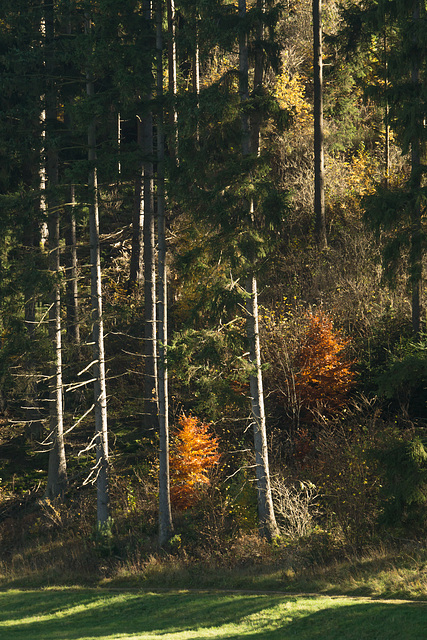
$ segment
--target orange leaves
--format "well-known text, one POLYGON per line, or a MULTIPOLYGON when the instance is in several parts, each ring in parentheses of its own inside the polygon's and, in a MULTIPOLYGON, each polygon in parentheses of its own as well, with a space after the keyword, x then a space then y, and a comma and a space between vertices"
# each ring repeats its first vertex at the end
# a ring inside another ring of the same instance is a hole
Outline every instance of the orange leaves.
POLYGON ((210 481, 208 475, 209 470, 219 462, 218 439, 208 432, 209 425, 201 422, 195 417, 182 415, 179 419, 180 427, 176 435, 174 446, 170 457, 171 499, 174 506, 182 510, 186 509, 196 502, 201 485, 208 485, 210 481))
POLYGON ((308 409, 318 409, 329 412, 343 407, 348 392, 353 384, 354 374, 350 367, 352 363, 344 356, 344 351, 349 341, 342 338, 333 329, 332 321, 324 314, 320 312, 315 315, 310 314, 309 323, 305 337, 296 356, 295 390, 302 406, 308 409))

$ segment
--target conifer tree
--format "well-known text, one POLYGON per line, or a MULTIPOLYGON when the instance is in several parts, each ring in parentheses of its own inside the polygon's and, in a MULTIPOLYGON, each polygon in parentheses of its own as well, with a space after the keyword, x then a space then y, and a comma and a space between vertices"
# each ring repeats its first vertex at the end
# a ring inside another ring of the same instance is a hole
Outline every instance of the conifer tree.
POLYGON ((393 281, 397 266, 403 256, 406 260, 408 277, 411 291, 412 325, 414 334, 418 335, 422 327, 422 288, 426 233, 425 206, 426 197, 425 168, 422 159, 425 153, 427 136, 425 122, 427 116, 426 97, 426 6, 419 0, 404 2, 397 0, 371 0, 363 5, 349 6, 344 15, 347 25, 347 41, 352 47, 361 49, 367 57, 373 38, 384 42, 384 34, 388 32, 388 44, 385 51, 387 58, 387 80, 377 83, 375 74, 368 76, 367 91, 385 107, 387 116, 386 126, 394 130, 397 141, 404 153, 409 155, 410 173, 409 179, 399 185, 387 183, 378 185, 376 196, 365 197, 366 219, 373 228, 386 230, 383 253, 385 269, 389 279, 393 281))

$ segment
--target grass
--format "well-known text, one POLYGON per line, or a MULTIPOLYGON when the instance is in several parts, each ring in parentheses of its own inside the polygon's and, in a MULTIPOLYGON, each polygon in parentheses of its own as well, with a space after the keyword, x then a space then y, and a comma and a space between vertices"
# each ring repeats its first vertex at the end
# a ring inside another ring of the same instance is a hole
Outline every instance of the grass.
POLYGON ((189 591, 157 593, 64 588, 32 591, 12 590, 0 593, 0 638, 18 640, 151 640, 196 640, 249 638, 253 640, 391 640, 424 640, 426 636, 427 618, 427 603, 377 601, 358 598, 315 596, 286 596, 275 594, 251 594, 223 592, 194 593, 189 591))

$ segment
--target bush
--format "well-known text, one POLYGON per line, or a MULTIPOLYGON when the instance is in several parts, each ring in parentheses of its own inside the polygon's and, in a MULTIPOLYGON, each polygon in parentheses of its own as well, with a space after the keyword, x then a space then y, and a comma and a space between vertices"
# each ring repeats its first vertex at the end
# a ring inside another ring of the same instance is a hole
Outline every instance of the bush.
POLYGON ((176 434, 170 458, 171 492, 171 501, 176 508, 184 510, 196 503, 199 488, 210 483, 208 472, 219 462, 218 441, 212 434, 208 433, 209 425, 201 422, 195 417, 183 415, 179 419, 180 427, 176 434))

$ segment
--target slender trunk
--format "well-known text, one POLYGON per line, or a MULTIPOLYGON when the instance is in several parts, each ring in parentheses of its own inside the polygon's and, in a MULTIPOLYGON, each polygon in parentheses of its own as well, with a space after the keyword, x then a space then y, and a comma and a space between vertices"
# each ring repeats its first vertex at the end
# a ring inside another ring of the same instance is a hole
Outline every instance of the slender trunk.
MULTIPOLYGON (((143 185, 143 171, 140 167, 134 181, 134 196, 133 205, 132 228, 132 243, 130 265, 130 272, 128 286, 128 293, 131 293, 134 288, 138 288, 142 285, 143 279, 143 234, 144 212, 143 185)), ((142 146, 141 122, 138 120, 137 128, 138 132, 138 145, 142 146)))
POLYGON ((157 99, 160 105, 157 116, 157 210, 158 232, 158 339, 159 349, 158 372, 159 426, 159 544, 164 545, 171 537, 173 530, 170 496, 169 453, 168 394, 167 349, 168 332, 167 327, 167 282, 165 222, 165 218, 164 129, 163 123, 164 113, 161 105, 163 96, 163 70, 162 57, 163 49, 162 26, 162 0, 157 0, 156 11, 157 89, 157 99))
POLYGON ((383 45, 384 53, 384 76, 385 98, 384 116, 385 138, 384 158, 385 172, 385 186, 388 186, 390 167, 390 136, 389 113, 388 90, 388 62, 387 39, 387 34, 386 23, 384 23, 383 45))
MULTIPOLYGON (((104 525, 109 519, 109 488, 108 475, 109 469, 108 448, 107 412, 104 343, 102 303, 99 226, 98 189, 96 159, 96 122, 94 118, 88 126, 88 158, 90 167, 88 179, 89 193, 90 250, 91 268, 91 293, 93 356, 94 363, 92 369, 94 381, 94 385, 96 464, 97 507, 97 519, 98 525, 104 525)), ((93 98, 95 94, 94 82, 89 72, 86 79, 86 90, 88 98, 93 98)), ((90 18, 86 13, 85 18, 86 34, 90 31, 90 18)))
MULTIPOLYGON (((36 295, 34 291, 34 288, 31 283, 25 284, 24 293, 24 319, 27 330, 30 337, 34 337, 36 322, 36 295)), ((27 254, 29 258, 34 251, 40 251, 40 236, 36 221, 32 218, 27 226, 26 225, 23 231, 23 245, 25 254, 27 254)))
MULTIPOLYGON (((146 112, 142 120, 142 150, 144 159, 143 168, 144 221, 143 228, 144 252, 144 413, 146 429, 157 429, 158 420, 157 353, 156 298, 155 233, 154 201, 153 166, 153 118, 151 109, 146 112)), ((152 23, 151 2, 147 2, 146 19, 152 23)), ((146 96, 146 104, 152 103, 152 96, 150 92, 146 96)))
POLYGON ((255 276, 249 276, 246 285, 247 298, 246 309, 246 322, 251 364, 254 372, 250 376, 250 390, 252 406, 252 413, 254 424, 254 446, 256 461, 257 495, 260 534, 270 541, 279 534, 275 518, 271 492, 267 441, 266 432, 266 422, 264 406, 263 385, 261 363, 261 355, 259 335, 257 289, 257 282, 255 276))
POLYGON ((324 150, 323 117, 323 71, 322 48, 322 19, 321 15, 322 5, 322 0, 313 0, 313 28, 314 68, 314 161, 315 183, 314 209, 315 215, 315 231, 318 244, 321 249, 327 248, 327 241, 325 211, 324 184, 324 150))
MULTIPOLYGON (((257 284, 256 277, 252 274, 247 278, 246 289, 246 325, 252 371, 250 378, 250 386, 252 413, 254 428, 254 446, 256 461, 257 495, 260 534, 268 540, 272 540, 278 533, 274 512, 271 492, 265 417, 258 320, 257 284)), ((240 99, 243 104, 248 99, 249 95, 248 81, 249 71, 247 36, 242 28, 239 38, 240 99)), ((251 139, 248 116, 242 111, 242 155, 249 155, 251 151, 251 139)), ((258 56, 258 64, 254 74, 257 79, 262 84, 262 56, 258 56)), ((246 0, 239 0, 239 15, 243 24, 246 13, 246 0)), ((253 220, 253 201, 248 204, 253 220)), ((259 153, 259 146, 252 152, 259 153)))
MULTIPOLYGON (((411 147, 411 184, 414 194, 412 210, 410 260, 412 291, 412 328, 415 336, 419 336, 421 329, 422 283, 422 218, 420 196, 422 168, 421 163, 421 152, 419 106, 420 96, 418 95, 420 79, 419 64, 418 58, 414 56, 412 64, 412 80, 417 98, 413 107, 417 112, 415 116, 415 127, 411 147)), ((418 50, 418 33, 420 17, 420 0, 415 0, 413 4, 414 46, 418 50)))
MULTIPOLYGON (((157 351, 156 328, 156 284, 155 261, 155 228, 153 190, 153 162, 149 159, 144 162, 144 175, 143 179, 144 195, 144 222, 143 227, 144 249, 144 379, 145 423, 147 428, 155 428, 157 424, 157 351)), ((153 127, 152 114, 150 113, 143 119, 143 147, 145 157, 153 155, 153 127)))
POLYGON ((49 419, 52 442, 49 457, 48 477, 45 495, 51 499, 63 497, 67 484, 67 477, 63 425, 62 347, 61 340, 61 291, 59 278, 60 274, 60 226, 59 209, 56 191, 58 186, 58 154, 54 141, 56 118, 56 87, 53 79, 54 75, 54 24, 53 5, 45 0, 44 4, 45 12, 45 34, 46 52, 45 65, 47 80, 47 85, 45 97, 46 105, 46 131, 47 149, 46 160, 48 227, 49 239, 49 268, 52 278, 52 289, 49 314, 49 333, 54 355, 49 392, 49 419))
POLYGON ((199 31, 198 22, 199 18, 196 12, 194 19, 194 42, 195 46, 194 53, 192 59, 192 78, 193 92, 196 97, 196 138, 197 144, 199 141, 199 106, 200 84, 200 74, 199 51, 199 31))
POLYGON ((67 323, 66 329, 69 341, 76 346, 80 346, 80 328, 79 309, 78 286, 78 269, 77 248, 76 227, 75 204, 75 188, 73 184, 70 187, 70 204, 67 208, 68 212, 66 239, 67 250, 66 254, 67 258, 66 271, 67 272, 66 285, 67 323))
MULTIPOLYGON (((59 214, 56 206, 53 211, 49 210, 49 268, 54 279, 49 316, 49 334, 54 350, 54 362, 52 370, 49 394, 49 420, 52 443, 49 456, 48 478, 45 496, 51 499, 59 497, 63 498, 67 485, 67 476, 64 437, 63 422, 63 399, 62 366, 61 321, 61 295, 59 279, 60 267, 59 234, 59 214)), ((49 188, 51 186, 50 181, 51 173, 48 169, 49 188)), ((50 200, 48 207, 51 209, 52 204, 50 200)))
POLYGON ((169 117, 169 124, 171 132, 168 139, 169 143, 169 151, 171 156, 177 161, 178 157, 178 116, 174 102, 177 90, 177 64, 176 41, 176 31, 175 4, 174 0, 167 0, 168 45, 168 80, 169 96, 174 105, 170 108, 169 117))

